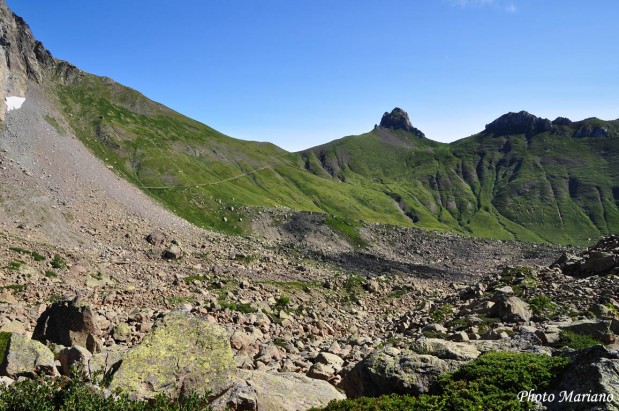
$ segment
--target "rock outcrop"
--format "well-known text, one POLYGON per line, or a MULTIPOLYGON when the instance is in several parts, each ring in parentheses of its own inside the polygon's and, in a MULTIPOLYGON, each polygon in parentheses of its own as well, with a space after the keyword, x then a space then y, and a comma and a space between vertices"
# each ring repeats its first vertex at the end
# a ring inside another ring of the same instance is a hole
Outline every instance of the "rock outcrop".
POLYGON ((590 124, 591 121, 595 122, 600 120, 596 118, 591 118, 583 120, 584 124, 574 133, 574 137, 581 137, 579 138, 588 137, 592 137, 596 138, 607 137, 609 136, 610 131, 609 127, 600 125, 590 124))
POLYGON ((0 356, 3 356, 0 368, 0 375, 9 377, 13 379, 20 377, 34 377, 44 375, 58 375, 55 365, 53 353, 43 344, 18 334, 0 333, 0 345, 4 347, 4 353, 0 352, 0 356))
POLYGON ((95 320, 95 318, 89 306, 80 304, 76 300, 70 301, 66 300, 56 302, 49 306, 38 319, 32 338, 42 342, 50 342, 62 345, 67 347, 78 346, 84 347, 93 354, 99 350, 99 344, 98 339, 101 332, 95 320))
POLYGON ((550 120, 541 118, 533 115, 525 111, 521 111, 517 113, 511 112, 496 119, 485 127, 485 131, 497 135, 528 134, 534 132, 540 132, 552 130, 552 124, 550 120))
POLYGON ((583 278, 598 275, 605 275, 619 272, 619 235, 612 235, 602 239, 594 246, 579 255, 564 253, 552 266, 560 269, 566 275, 579 278, 583 278))
POLYGON ((506 322, 512 323, 517 322, 524 322, 529 321, 532 316, 532 313, 528 304, 518 297, 512 296, 508 297, 506 296, 499 299, 491 308, 488 313, 490 316, 497 317, 506 322))
POLYGON ((341 385, 348 397, 353 398, 364 396, 375 397, 394 393, 412 395, 416 395, 430 392, 439 375, 447 372, 454 371, 459 363, 455 361, 443 360, 435 356, 419 354, 409 350, 401 350, 391 347, 376 351, 359 363, 349 372, 345 376, 341 385))
POLYGON ((563 117, 557 117, 556 119, 552 121, 552 124, 555 125, 568 125, 572 124, 572 122, 569 118, 563 117))
POLYGON ((315 407, 323 407, 333 400, 342 400, 346 398, 329 383, 293 373, 282 373, 272 374, 259 371, 239 371, 236 381, 222 396, 209 405, 216 410, 228 409, 234 411, 246 410, 295 411, 300 411, 315 407))
POLYGON ((402 130, 410 132, 414 134, 419 137, 425 137, 424 133, 419 130, 412 125, 407 112, 397 107, 390 112, 392 113, 385 112, 381 120, 380 125, 382 127, 394 130, 402 130))
POLYGON ((0 120, 3 120, 6 112, 6 98, 14 96, 24 97, 27 90, 28 81, 42 82, 45 71, 54 65, 54 59, 41 43, 35 39, 30 29, 23 19, 17 16, 9 9, 4 0, 0 0, 0 120))
POLYGON ((562 395, 571 395, 571 401, 560 402, 556 401, 546 404, 549 411, 560 410, 619 410, 619 355, 616 351, 612 352, 601 346, 594 346, 587 349, 574 352, 570 356, 572 361, 552 391, 558 400, 562 395), (586 393, 587 397, 583 397, 586 393))

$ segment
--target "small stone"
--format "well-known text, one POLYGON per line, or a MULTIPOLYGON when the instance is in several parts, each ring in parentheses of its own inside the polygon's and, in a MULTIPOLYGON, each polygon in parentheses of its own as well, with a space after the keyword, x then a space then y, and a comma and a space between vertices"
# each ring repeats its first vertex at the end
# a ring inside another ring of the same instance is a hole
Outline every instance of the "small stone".
POLYGON ((122 342, 126 342, 130 341, 132 332, 131 328, 128 324, 124 323, 119 323, 114 329, 112 333, 112 337, 117 341, 122 342))
POLYGON ((170 260, 177 259, 181 258, 183 253, 182 252, 181 248, 177 245, 172 245, 162 253, 162 257, 165 259, 170 260))

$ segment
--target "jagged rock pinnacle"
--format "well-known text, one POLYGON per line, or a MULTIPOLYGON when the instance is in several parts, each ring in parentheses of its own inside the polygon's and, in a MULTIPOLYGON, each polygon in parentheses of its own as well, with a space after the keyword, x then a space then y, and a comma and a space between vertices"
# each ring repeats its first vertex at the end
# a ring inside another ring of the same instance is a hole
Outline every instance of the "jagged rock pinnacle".
POLYGON ((391 112, 385 112, 381 120, 380 125, 381 127, 390 129, 395 130, 399 130, 399 129, 410 132, 420 137, 425 137, 424 133, 412 126, 407 112, 396 106, 391 112))

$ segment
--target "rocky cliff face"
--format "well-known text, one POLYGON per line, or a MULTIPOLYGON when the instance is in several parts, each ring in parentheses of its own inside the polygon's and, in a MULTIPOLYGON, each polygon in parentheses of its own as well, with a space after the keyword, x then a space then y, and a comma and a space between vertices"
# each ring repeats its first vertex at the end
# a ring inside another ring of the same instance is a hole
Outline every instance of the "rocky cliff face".
POLYGON ((41 42, 35 39, 30 29, 23 19, 16 15, 9 9, 4 0, 0 0, 0 120, 4 120, 4 116, 7 110, 7 97, 13 97, 24 98, 28 87, 28 81, 33 81, 39 83, 43 81, 46 71, 54 66, 55 60, 41 42))
POLYGON ((517 113, 510 112, 500 117, 485 127, 486 132, 494 133, 496 135, 506 135, 527 134, 533 132, 541 132, 551 130, 552 126, 550 120, 541 118, 533 115, 525 111, 521 111, 517 113))
POLYGON ((382 127, 394 130, 399 130, 399 129, 410 132, 420 137, 425 137, 424 133, 418 129, 412 126, 412 125, 407 112, 396 106, 391 112, 392 113, 385 112, 381 120, 380 125, 382 127))

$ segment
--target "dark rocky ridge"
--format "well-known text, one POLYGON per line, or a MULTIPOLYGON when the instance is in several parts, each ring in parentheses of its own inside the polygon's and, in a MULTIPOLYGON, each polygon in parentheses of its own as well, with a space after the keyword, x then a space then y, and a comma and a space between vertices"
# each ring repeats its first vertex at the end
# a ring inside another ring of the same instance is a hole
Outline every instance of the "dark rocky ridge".
MULTIPOLYGON (((54 75, 62 82, 80 72, 75 67, 67 62, 55 59, 40 41, 36 40, 31 30, 24 20, 11 11, 4 0, 0 0, 0 80, 0 106, 4 105, 5 98, 11 96, 25 96, 28 89, 28 82, 42 84, 50 75, 54 75)), ((0 120, 3 120, 5 111, 2 106, 0 110, 0 120)))
POLYGON ((380 125, 381 127, 390 129, 395 130, 402 130, 410 132, 419 137, 424 137, 425 139, 425 134, 418 129, 413 126, 410 120, 407 112, 396 106, 391 112, 385 112, 381 120, 380 125))
POLYGON ((517 112, 519 113, 510 112, 496 119, 485 127, 485 131, 497 135, 520 134, 528 134, 534 132, 540 132, 552 130, 552 124, 550 120, 541 118, 524 111, 517 112))

